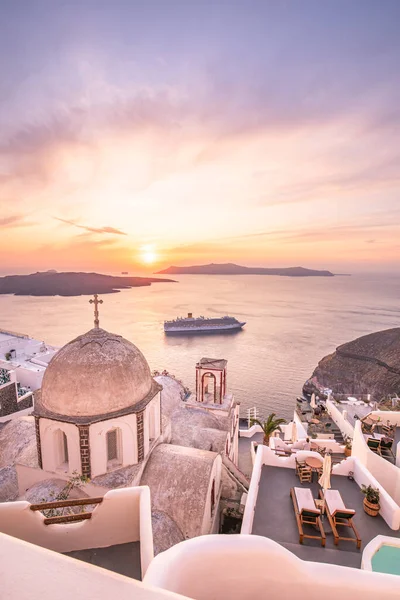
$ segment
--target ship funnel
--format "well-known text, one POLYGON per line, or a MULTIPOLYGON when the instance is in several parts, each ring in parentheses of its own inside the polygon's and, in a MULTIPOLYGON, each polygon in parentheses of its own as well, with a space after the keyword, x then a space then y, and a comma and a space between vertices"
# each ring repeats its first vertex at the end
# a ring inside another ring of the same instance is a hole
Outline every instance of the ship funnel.
POLYGON ((191 312, 188 313, 188 318, 193 318, 193 316, 191 312))

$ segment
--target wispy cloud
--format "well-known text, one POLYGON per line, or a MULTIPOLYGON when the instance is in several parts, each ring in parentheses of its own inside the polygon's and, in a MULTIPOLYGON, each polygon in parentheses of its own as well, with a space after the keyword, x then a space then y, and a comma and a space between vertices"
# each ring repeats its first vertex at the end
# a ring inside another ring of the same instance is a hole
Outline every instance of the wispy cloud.
POLYGON ((75 221, 61 218, 57 217, 52 217, 56 220, 64 223, 87 231, 93 233, 102 234, 123 235, 127 235, 127 233, 114 227, 106 226, 98 228, 82 225, 75 221))
POLYGON ((6 228, 21 227, 30 226, 34 224, 31 222, 25 221, 25 215, 11 215, 11 216, 0 218, 0 228, 6 228))

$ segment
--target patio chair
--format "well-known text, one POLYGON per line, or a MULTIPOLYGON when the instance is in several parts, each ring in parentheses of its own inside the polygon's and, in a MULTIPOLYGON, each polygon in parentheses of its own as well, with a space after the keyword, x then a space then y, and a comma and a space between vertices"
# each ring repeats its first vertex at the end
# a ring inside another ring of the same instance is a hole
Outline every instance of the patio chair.
POLYGON ((296 451, 292 450, 290 446, 283 441, 279 439, 275 439, 275 446, 274 451, 276 455, 281 456, 292 456, 290 455, 296 451))
POLYGON ((296 457, 295 458, 295 471, 297 475, 299 475, 299 471, 304 468, 306 467, 305 459, 301 460, 296 457))
POLYGON ((367 433, 365 434, 372 433, 372 429, 373 425, 365 422, 366 421, 362 421, 362 433, 367 433))
POLYGON ((305 465, 300 467, 298 471, 298 475, 301 483, 309 482, 310 484, 312 481, 312 469, 305 465))
POLYGON ((382 434, 389 438, 394 438, 395 432, 395 431, 394 427, 389 424, 387 425, 381 425, 380 427, 382 434))
POLYGON ((392 448, 394 440, 388 437, 383 437, 385 438, 381 438, 380 443, 379 454, 383 457, 393 461, 393 464, 395 461, 395 456, 392 450, 392 448))
POLYGON ((361 539, 353 521, 356 511, 352 509, 347 509, 339 491, 329 489, 324 492, 320 490, 320 497, 325 500, 325 507, 328 518, 334 537, 334 544, 338 546, 339 540, 352 541, 356 543, 358 550, 361 546, 361 539), (338 527, 347 527, 353 530, 355 537, 346 537, 339 534, 338 527))
POLYGON ((321 545, 325 548, 326 538, 321 519, 321 512, 315 505, 313 497, 310 489, 307 489, 294 487, 289 491, 292 499, 299 533, 299 544, 303 543, 304 538, 315 539, 321 540, 321 545), (306 534, 304 531, 303 525, 310 525, 319 529, 320 535, 314 535, 306 534))
POLYGON ((374 453, 379 454, 380 452, 380 440, 372 438, 368 438, 367 440, 367 444, 371 451, 372 450, 374 453))

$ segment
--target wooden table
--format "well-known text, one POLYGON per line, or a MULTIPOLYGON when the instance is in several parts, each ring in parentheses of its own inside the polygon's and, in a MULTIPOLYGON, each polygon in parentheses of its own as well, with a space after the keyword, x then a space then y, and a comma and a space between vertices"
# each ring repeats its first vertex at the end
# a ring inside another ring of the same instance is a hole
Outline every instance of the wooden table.
POLYGON ((319 459, 311 456, 312 457, 307 457, 305 461, 306 465, 310 467, 312 471, 312 480, 313 478, 313 473, 318 471, 322 466, 323 464, 322 460, 319 459))

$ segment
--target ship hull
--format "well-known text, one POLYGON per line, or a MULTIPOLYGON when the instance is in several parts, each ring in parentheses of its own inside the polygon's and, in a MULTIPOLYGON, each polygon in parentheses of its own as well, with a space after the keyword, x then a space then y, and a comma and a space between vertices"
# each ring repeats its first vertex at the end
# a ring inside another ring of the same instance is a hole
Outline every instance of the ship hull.
POLYGON ((215 326, 208 326, 205 324, 200 326, 192 327, 180 327, 177 325, 171 328, 164 328, 165 334, 168 335, 193 335, 210 334, 233 333, 240 331, 246 323, 244 322, 239 322, 234 324, 215 326))

